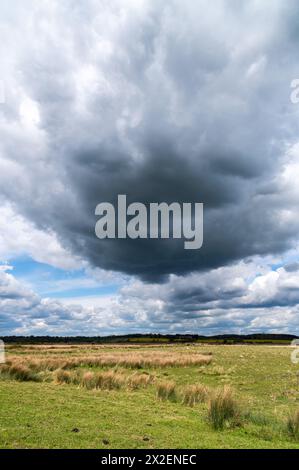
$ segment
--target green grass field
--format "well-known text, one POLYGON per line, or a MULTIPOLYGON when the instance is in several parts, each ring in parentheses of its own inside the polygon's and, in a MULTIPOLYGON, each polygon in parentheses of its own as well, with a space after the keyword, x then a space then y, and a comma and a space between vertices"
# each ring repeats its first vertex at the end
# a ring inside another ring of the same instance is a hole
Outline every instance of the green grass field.
POLYGON ((7 448, 299 448, 299 434, 288 432, 287 423, 289 416, 294 416, 299 407, 299 366, 291 363, 290 357, 291 349, 285 346, 256 345, 252 346, 192 344, 188 345, 70 346, 9 346, 7 352, 8 365, 0 367, 0 448, 7 448), (215 430, 208 418, 209 401, 215 391, 226 385, 232 388, 241 416, 236 425, 226 421, 223 429, 215 430), (190 406, 181 402, 185 388, 193 384, 203 384, 209 391, 206 401, 190 406), (116 385, 103 385, 99 388, 87 387, 87 380, 109 370, 113 372, 120 382, 116 385), (164 381, 174 382, 176 396, 164 400, 157 398, 157 386, 164 381), (33 372, 31 377, 19 377, 13 368, 15 364, 33 372), (64 370, 71 383, 59 383, 57 371, 64 370), (196 357, 203 355, 211 359, 210 363, 196 363, 196 357), (126 357, 128 362, 118 363, 119 357, 126 357), (102 358, 102 364, 95 360, 93 364, 90 358, 102 358), (142 355, 142 363, 138 364, 138 355, 142 355), (192 357, 195 363, 188 363, 188 357, 192 357), (132 377, 137 383, 132 387, 132 377))

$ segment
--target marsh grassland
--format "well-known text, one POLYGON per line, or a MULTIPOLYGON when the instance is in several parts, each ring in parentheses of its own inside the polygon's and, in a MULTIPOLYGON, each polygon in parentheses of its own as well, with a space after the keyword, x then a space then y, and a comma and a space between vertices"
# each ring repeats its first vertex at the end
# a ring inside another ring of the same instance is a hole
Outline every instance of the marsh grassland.
POLYGON ((147 345, 16 345, 7 347, 7 363, 0 366, 0 448, 299 448, 299 365, 292 364, 290 358, 291 348, 286 346, 189 344, 191 345, 147 345))

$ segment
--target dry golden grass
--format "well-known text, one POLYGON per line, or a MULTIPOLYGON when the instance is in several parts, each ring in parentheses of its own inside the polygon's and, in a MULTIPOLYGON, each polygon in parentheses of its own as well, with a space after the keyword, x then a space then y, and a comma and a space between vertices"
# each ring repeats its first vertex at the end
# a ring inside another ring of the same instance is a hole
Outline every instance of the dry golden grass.
POLYGON ((20 363, 10 364, 6 364, 0 368, 1 374, 1 375, 5 375, 12 379, 20 381, 36 381, 40 380, 36 373, 30 369, 30 368, 23 364, 20 363))
POLYGON ((176 401, 181 403, 192 407, 199 403, 204 403, 208 401, 209 397, 212 393, 209 387, 201 384, 193 384, 187 385, 183 387, 177 387, 175 381, 160 381, 156 386, 156 394, 157 398, 161 400, 165 400, 176 401))
POLYGON ((182 403, 189 406, 193 406, 199 403, 203 403, 207 401, 210 391, 207 386, 200 384, 193 384, 185 387, 182 391, 182 403))
POLYGON ((57 384, 77 384, 89 390, 96 389, 107 390, 122 389, 120 388, 137 389, 151 385, 154 381, 154 376, 147 374, 133 374, 128 376, 113 370, 100 372, 84 371, 68 371, 61 369, 54 371, 54 379, 57 384))
POLYGON ((175 382, 171 381, 164 381, 157 384, 156 391, 157 398, 161 400, 169 400, 176 401, 177 397, 177 393, 176 386, 175 382))
POLYGON ((85 372, 82 377, 81 385, 88 389, 115 390, 126 388, 132 389, 136 389, 147 386, 152 384, 154 380, 153 376, 145 374, 135 374, 127 376, 127 375, 112 370, 110 371, 100 372, 96 373, 90 372, 85 372))
MULTIPOLYGON (((47 354, 47 352, 56 350, 60 352, 64 350, 68 351, 77 350, 83 351, 90 350, 98 351, 101 350, 127 350, 129 351, 136 350, 140 351, 140 348, 151 350, 167 350, 171 351, 178 348, 186 350, 187 349, 194 348, 194 344, 166 343, 111 343, 93 344, 89 343, 83 344, 70 344, 65 343, 61 344, 7 344, 5 348, 9 351, 17 350, 20 352, 42 352, 43 354, 47 354)), ((201 353, 209 355, 212 352, 203 352, 201 353)))
POLYGON ((58 384, 69 384, 76 383, 76 377, 72 372, 60 369, 59 369, 54 372, 54 381, 58 384))
POLYGON ((211 424, 214 429, 219 430, 223 429, 225 426, 238 425, 240 424, 240 412, 238 404, 235 399, 232 389, 228 386, 224 386, 224 387, 215 391, 212 395, 209 400, 208 409, 208 418, 211 424))
POLYGON ((89 390, 97 388, 96 385, 96 375, 92 372, 89 371, 84 373, 83 374, 81 381, 81 385, 87 389, 89 390))
POLYGON ((105 371, 107 372, 96 373, 95 376, 95 388, 100 389, 107 390, 120 389, 126 386, 127 377, 117 372, 111 371, 105 371))
POLYGON ((155 379, 152 375, 143 373, 141 374, 134 374, 128 377, 127 383, 129 388, 132 389, 136 389, 140 388, 145 387, 154 383, 155 379))
POLYGON ((201 366, 210 364, 213 356, 195 353, 190 353, 180 354, 178 351, 171 354, 164 352, 149 351, 140 353, 133 351, 129 353, 100 353, 97 355, 90 355, 70 357, 63 358, 59 357, 48 357, 36 358, 17 356, 11 356, 8 362, 10 364, 16 363, 27 366, 34 371, 53 371, 59 369, 71 369, 77 367, 112 367, 117 366, 122 367, 139 369, 149 367, 174 367, 201 366))

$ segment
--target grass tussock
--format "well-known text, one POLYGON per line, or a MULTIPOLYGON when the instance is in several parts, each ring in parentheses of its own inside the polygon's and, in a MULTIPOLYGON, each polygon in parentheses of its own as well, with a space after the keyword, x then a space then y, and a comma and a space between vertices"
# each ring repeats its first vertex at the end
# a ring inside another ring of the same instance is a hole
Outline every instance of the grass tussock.
POLYGON ((144 388, 154 383, 155 378, 151 375, 149 374, 143 373, 141 374, 134 374, 128 377, 127 382, 129 388, 132 389, 144 388))
POLYGON ((1 375, 3 375, 9 378, 10 379, 20 381, 39 381, 40 379, 37 374, 30 369, 30 368, 23 364, 20 364, 16 363, 12 365, 5 365, 5 366, 1 368, 1 375))
POLYGON ((208 418, 210 423, 215 430, 220 430, 226 427, 230 427, 240 425, 240 412, 238 404, 235 399, 232 389, 228 386, 225 386, 221 389, 219 389, 213 393, 209 400, 208 407, 208 418))
POLYGON ((287 422, 287 431, 290 436, 298 440, 299 438, 299 410, 297 410, 294 414, 289 416, 287 422))
POLYGON ((60 384, 76 384, 80 383, 80 379, 78 375, 73 373, 72 372, 61 369, 59 369, 54 372, 54 379, 55 383, 60 384))
POLYGON ((98 388, 100 388, 96 386, 96 374, 90 371, 88 372, 83 373, 80 385, 81 385, 88 390, 90 390, 98 388))
POLYGON ((161 400, 167 400, 176 401, 177 399, 177 393, 176 386, 175 382, 171 381, 165 381, 158 383, 156 389, 157 398, 161 400))
POLYGON ((96 373, 95 376, 95 388, 97 389, 108 390, 118 390, 125 387, 126 385, 127 380, 125 376, 124 375, 117 372, 111 371, 105 371, 107 372, 96 373))
POLYGON ((113 390, 117 390, 126 388, 131 389, 136 389, 140 388, 145 387, 152 384, 154 380, 154 377, 148 374, 135 374, 127 376, 124 374, 114 371, 107 371, 98 373, 88 372, 84 373, 82 377, 82 384, 85 388, 90 389, 113 390))
POLYGON ((203 403, 207 401, 209 394, 209 390, 207 386, 200 384, 192 384, 194 385, 189 385, 185 387, 182 391, 182 403, 184 404, 192 407, 199 403, 203 403))

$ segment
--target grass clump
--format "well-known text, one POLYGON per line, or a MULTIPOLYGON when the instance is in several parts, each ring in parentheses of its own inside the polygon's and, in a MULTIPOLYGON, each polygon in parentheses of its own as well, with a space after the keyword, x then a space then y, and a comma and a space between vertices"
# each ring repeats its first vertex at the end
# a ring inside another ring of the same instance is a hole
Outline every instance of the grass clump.
POLYGON ((154 377, 152 375, 144 373, 140 373, 142 374, 134 374, 128 377, 127 382, 128 387, 133 390, 151 385, 154 381, 154 377))
POLYGON ((95 389, 104 390, 118 390, 122 388, 126 385, 126 378, 125 376, 114 371, 108 371, 104 372, 96 373, 90 372, 86 372, 82 375, 81 382, 82 386, 89 390, 95 389))
POLYGON ((236 426, 240 424, 240 413, 238 404, 235 399, 232 390, 229 386, 225 386, 221 389, 220 389, 213 393, 209 401, 208 410, 208 418, 214 430, 220 430, 226 427, 236 426))
POLYGON ((195 405, 199 403, 203 403, 207 400, 209 392, 208 388, 205 386, 201 384, 192 384, 194 385, 189 385, 184 388, 182 392, 182 403, 189 406, 193 407, 195 405))
POLYGON ((81 381, 81 385, 85 388, 89 390, 91 390, 97 388, 96 385, 96 377, 94 373, 92 372, 85 372, 82 376, 81 381))
POLYGON ((36 382, 40 380, 36 373, 30 369, 30 368, 25 365, 21 364, 14 364, 5 369, 5 373, 11 378, 18 381, 34 381, 36 382))
POLYGON ((112 371, 106 371, 108 372, 103 372, 95 374, 95 388, 99 389, 108 390, 114 390, 114 389, 118 390, 124 387, 126 383, 126 378, 122 374, 112 371))
POLYGON ((59 369, 55 371, 54 375, 54 379, 56 383, 61 384, 71 384, 75 382, 75 376, 70 371, 62 370, 64 369, 59 369))
POLYGON ((273 418, 271 419, 267 416, 259 412, 255 412, 249 411, 248 412, 244 414, 244 418, 249 422, 257 426, 270 426, 270 425, 274 426, 274 423, 273 418))
POLYGON ((294 414, 289 416, 287 422, 287 431, 290 436, 298 440, 299 438, 299 410, 297 410, 294 414))
POLYGON ((176 385, 175 382, 171 381, 164 381, 157 384, 157 390, 156 388, 157 394, 157 398, 161 400, 167 400, 176 401, 177 397, 176 385))

